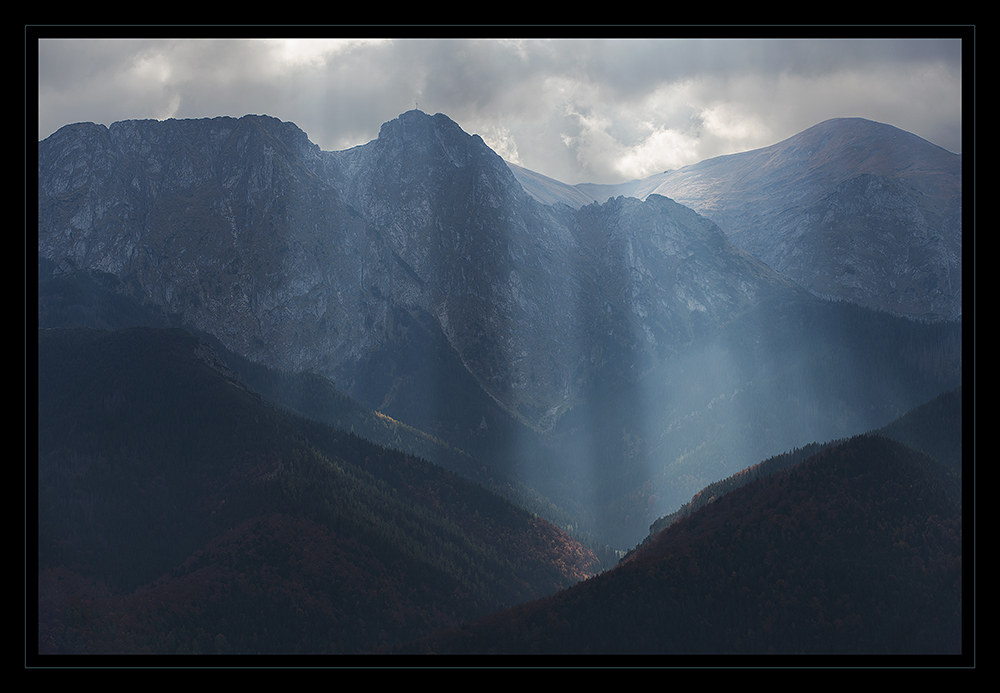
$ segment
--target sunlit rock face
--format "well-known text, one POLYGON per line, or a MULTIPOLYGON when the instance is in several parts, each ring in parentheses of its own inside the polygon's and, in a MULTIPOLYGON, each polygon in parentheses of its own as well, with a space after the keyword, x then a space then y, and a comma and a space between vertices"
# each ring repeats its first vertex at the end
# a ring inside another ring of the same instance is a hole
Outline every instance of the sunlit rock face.
POLYGON ((429 346, 438 336, 483 391, 524 422, 542 429, 552 426, 595 379, 634 379, 674 350, 765 297, 802 292, 799 287, 732 245, 714 223, 665 197, 619 198, 579 209, 540 203, 525 192, 501 158, 446 117, 410 111, 384 125, 376 141, 341 152, 322 152, 293 124, 262 116, 67 126, 39 144, 39 254, 51 260, 114 273, 137 295, 222 340, 226 346, 270 367, 323 373, 371 406, 418 396, 420 359, 445 358, 429 346), (418 341, 427 352, 411 353, 418 341))
POLYGON ((692 206, 719 223, 734 242, 821 296, 831 297, 906 316, 932 320, 961 318, 962 307, 961 274, 962 158, 899 128, 859 118, 843 118, 826 121, 770 147, 735 156, 711 175, 714 192, 692 206))
POLYGON ((956 209, 951 215, 935 220, 921 207, 919 193, 896 178, 863 173, 837 186, 827 195, 801 212, 776 221, 774 235, 766 241, 753 244, 761 259, 820 296, 850 300, 865 306, 912 317, 931 320, 960 318, 962 313, 961 212, 956 209))
POLYGON ((617 194, 645 199, 650 194, 663 194, 714 221, 732 242, 819 295, 925 320, 951 320, 961 317, 962 157, 895 127, 860 118, 839 118, 825 121, 772 146, 719 157, 619 185, 563 185, 512 166, 516 177, 534 197, 547 203, 563 202, 576 208, 591 200, 602 202, 617 194))

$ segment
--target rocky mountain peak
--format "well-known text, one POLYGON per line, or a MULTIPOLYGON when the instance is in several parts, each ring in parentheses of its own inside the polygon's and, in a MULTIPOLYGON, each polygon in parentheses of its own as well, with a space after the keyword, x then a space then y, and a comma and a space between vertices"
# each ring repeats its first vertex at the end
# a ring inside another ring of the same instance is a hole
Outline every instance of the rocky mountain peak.
POLYGON ((593 377, 635 377, 657 359, 766 296, 802 290, 731 244, 718 225, 672 199, 653 193, 644 201, 625 196, 581 209, 545 206, 528 196, 504 161, 477 136, 465 133, 451 118, 413 110, 383 124, 377 140, 340 152, 321 152, 296 125, 266 116, 159 121, 123 121, 112 126, 74 125, 39 143, 39 255, 58 263, 68 258, 77 266, 112 273, 148 300, 250 358, 286 370, 314 370, 342 383, 351 394, 376 407, 388 398, 414 397, 412 371, 380 372, 413 337, 407 324, 428 330, 424 344, 445 342, 482 389, 506 409, 543 428, 556 420, 593 377), (357 377, 359 363, 372 377, 357 377))
MULTIPOLYGON (((366 187, 385 196, 407 196, 407 189, 414 188, 422 193, 433 192, 433 188, 449 188, 457 179, 491 186, 487 179, 495 179, 503 187, 520 194, 520 186, 502 159, 486 145, 478 135, 470 135, 444 114, 429 115, 418 110, 411 110, 382 125, 377 140, 332 156, 342 163, 344 179, 356 178, 360 188, 366 187), (379 169, 382 174, 381 178, 365 175, 365 170, 379 169)), ((474 205, 490 200, 472 199, 474 205)), ((463 202, 455 196, 451 203, 463 202)))
POLYGON ((714 221, 733 243, 782 273, 800 280, 817 294, 922 319, 947 320, 961 317, 962 157, 910 133, 885 123, 854 117, 829 119, 768 147, 721 156, 619 185, 565 185, 511 165, 512 172, 535 199, 545 204, 563 203, 578 208, 590 201, 601 203, 618 194, 644 199, 654 194, 664 195, 714 221), (868 252, 874 259, 858 262, 868 252), (819 215, 818 206, 828 207, 819 215))

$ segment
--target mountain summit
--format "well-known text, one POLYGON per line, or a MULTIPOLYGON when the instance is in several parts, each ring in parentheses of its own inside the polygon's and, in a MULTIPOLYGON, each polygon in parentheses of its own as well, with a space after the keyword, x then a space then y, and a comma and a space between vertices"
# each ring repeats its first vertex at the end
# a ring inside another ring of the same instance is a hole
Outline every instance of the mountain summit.
POLYGON ((375 383, 383 362, 410 336, 409 322, 442 337, 481 389, 513 415, 534 428, 551 425, 602 368, 616 368, 616 377, 634 377, 621 363, 647 370, 653 361, 767 293, 798 291, 794 285, 733 247, 712 223, 661 196, 642 202, 624 199, 575 211, 545 207, 526 194, 500 156, 445 116, 410 111, 383 125, 376 141, 341 152, 321 152, 293 125, 262 116, 174 121, 128 121, 110 126, 69 126, 39 144, 39 254, 51 260, 114 273, 150 302, 221 339, 226 346, 257 361, 286 370, 314 370, 345 384, 351 393, 374 407, 401 400, 410 371, 375 383))
POLYGON ((823 122, 778 143, 760 149, 718 157, 617 186, 580 185, 562 187, 512 166, 520 182, 539 200, 579 206, 584 198, 600 202, 618 194, 644 199, 651 194, 665 195, 715 221, 733 242, 818 295, 853 302, 899 314, 926 319, 954 319, 961 316, 961 240, 962 182, 961 157, 894 126, 859 118, 837 118, 823 122))

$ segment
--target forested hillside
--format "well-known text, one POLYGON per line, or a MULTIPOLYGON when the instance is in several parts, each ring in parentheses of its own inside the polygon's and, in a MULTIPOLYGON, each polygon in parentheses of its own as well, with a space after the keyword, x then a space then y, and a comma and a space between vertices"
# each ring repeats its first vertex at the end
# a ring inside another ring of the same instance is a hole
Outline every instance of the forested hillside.
MULTIPOLYGON (((962 501, 958 476, 936 460, 885 437, 866 434, 832 446, 787 469, 746 484, 673 524, 620 566, 548 598, 520 606, 402 648, 404 652, 542 654, 896 654, 949 655, 963 653, 962 501)), ((930 659, 920 663, 946 665, 948 660, 930 659)))
POLYGON ((358 652, 385 646, 567 587, 597 570, 596 557, 554 526, 449 471, 330 426, 298 418, 266 402, 229 370, 205 344, 181 329, 136 328, 116 331, 45 329, 39 331, 38 470, 39 653, 310 652, 358 652))
MULTIPOLYGON (((931 455, 962 478, 962 387, 941 395, 913 410, 876 432, 931 455)), ((813 443, 767 459, 718 481, 710 483, 676 511, 660 518, 650 526, 650 534, 640 545, 645 545, 664 529, 724 495, 753 481, 771 476, 844 441, 838 440, 824 443, 813 443)))

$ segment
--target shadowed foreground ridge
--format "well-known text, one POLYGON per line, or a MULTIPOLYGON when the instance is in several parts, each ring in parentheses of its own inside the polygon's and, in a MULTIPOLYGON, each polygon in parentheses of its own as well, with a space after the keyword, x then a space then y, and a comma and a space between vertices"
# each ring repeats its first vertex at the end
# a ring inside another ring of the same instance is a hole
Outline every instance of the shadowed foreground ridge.
POLYGON ((39 331, 39 653, 355 653, 402 642, 564 588, 593 573, 598 563, 592 553, 547 522, 443 468, 330 427, 293 416, 264 401, 223 364, 205 344, 183 330, 142 328, 120 330, 58 329, 39 331))
POLYGON ((962 652, 962 511, 958 478, 935 460, 888 438, 872 435, 853 438, 792 467, 733 491, 670 527, 617 568, 546 599, 523 605, 404 648, 408 652, 460 653, 725 654, 957 654, 962 652))

